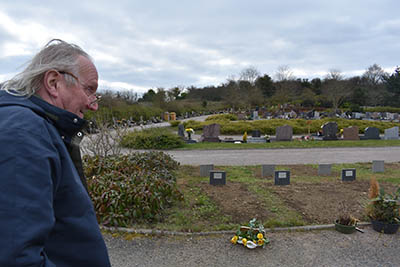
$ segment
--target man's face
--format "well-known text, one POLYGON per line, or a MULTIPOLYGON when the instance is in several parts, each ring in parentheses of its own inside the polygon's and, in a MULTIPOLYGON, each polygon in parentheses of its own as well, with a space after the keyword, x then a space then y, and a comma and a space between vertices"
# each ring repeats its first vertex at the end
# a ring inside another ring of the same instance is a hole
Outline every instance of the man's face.
POLYGON ((66 110, 75 114, 81 118, 83 118, 85 111, 90 110, 96 111, 98 107, 98 103, 92 103, 95 97, 94 95, 97 89, 98 85, 98 73, 93 63, 85 57, 81 56, 78 58, 78 62, 79 68, 77 78, 74 83, 68 85, 64 78, 64 80, 59 92, 60 102, 60 107, 66 110))

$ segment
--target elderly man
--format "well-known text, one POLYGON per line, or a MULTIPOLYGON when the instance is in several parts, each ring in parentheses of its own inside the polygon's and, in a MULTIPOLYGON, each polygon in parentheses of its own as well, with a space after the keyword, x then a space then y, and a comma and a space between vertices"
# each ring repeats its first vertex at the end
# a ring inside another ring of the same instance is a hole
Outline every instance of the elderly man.
POLYGON ((32 59, 26 69, 12 79, 4 83, 0 92, 0 254, 0 266, 67 266, 71 267, 82 266, 110 266, 107 250, 98 226, 94 209, 87 191, 78 144, 82 138, 82 129, 86 123, 82 116, 86 110, 97 110, 96 93, 98 82, 98 73, 89 55, 78 46, 59 40, 52 40, 32 59))

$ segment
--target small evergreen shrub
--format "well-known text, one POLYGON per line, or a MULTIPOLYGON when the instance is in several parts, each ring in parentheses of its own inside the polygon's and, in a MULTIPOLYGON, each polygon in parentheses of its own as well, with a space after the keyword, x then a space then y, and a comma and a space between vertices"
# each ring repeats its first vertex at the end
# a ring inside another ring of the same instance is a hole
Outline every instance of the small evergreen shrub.
POLYGON ((171 126, 172 127, 176 127, 182 122, 179 120, 175 120, 177 121, 169 121, 169 122, 171 126))
POLYGON ((224 120, 233 121, 237 121, 238 119, 237 115, 231 114, 215 114, 217 115, 212 115, 206 118, 206 121, 224 120))
POLYGON ((134 153, 127 155, 110 156, 105 158, 84 156, 85 175, 88 179, 88 189, 96 211, 98 222, 106 226, 112 226, 127 227, 136 222, 152 222, 160 219, 165 208, 171 205, 173 201, 182 200, 184 195, 177 189, 176 178, 174 172, 178 168, 179 164, 168 155, 162 152, 147 152, 145 153, 134 153))
POLYGON ((120 145, 124 147, 136 149, 171 149, 176 148, 183 147, 184 143, 182 139, 177 135, 171 132, 164 128, 148 128, 150 129, 145 129, 141 131, 137 131, 131 132, 124 136, 121 141, 120 145))
POLYGON ((214 122, 204 122, 192 120, 188 120, 183 123, 185 128, 191 128, 196 131, 198 130, 202 130, 204 125, 206 125, 214 122))

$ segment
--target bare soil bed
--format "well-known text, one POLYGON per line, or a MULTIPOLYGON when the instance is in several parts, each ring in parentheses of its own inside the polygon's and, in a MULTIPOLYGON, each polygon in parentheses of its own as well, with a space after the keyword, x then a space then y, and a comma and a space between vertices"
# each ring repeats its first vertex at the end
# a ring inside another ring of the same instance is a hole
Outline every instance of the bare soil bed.
MULTIPOLYGON (((363 209, 368 201, 369 180, 358 180, 350 182, 342 182, 339 178, 326 181, 306 183, 307 182, 292 182, 287 186, 274 186, 271 178, 269 183, 259 183, 259 186, 263 187, 267 190, 272 190, 273 194, 283 201, 288 208, 296 211, 301 214, 303 220, 309 224, 326 224, 333 223, 337 217, 339 209, 339 203, 344 200, 352 215, 361 220, 368 220, 363 209)), ((232 217, 232 223, 243 223, 254 217, 261 220, 265 220, 274 216, 269 207, 260 199, 254 194, 252 194, 244 183, 227 182, 226 186, 210 186, 204 182, 198 186, 216 203, 223 214, 228 215, 232 217)), ((315 176, 317 171, 312 167, 304 165, 294 165, 290 167, 293 173, 304 176, 305 175, 315 176)), ((380 185, 388 192, 394 192, 396 188, 394 184, 380 182, 380 185)), ((332 172, 332 177, 339 177, 339 173, 332 172)), ((256 177, 261 175, 255 173, 256 177)), ((395 168, 399 166, 390 166, 395 168)))

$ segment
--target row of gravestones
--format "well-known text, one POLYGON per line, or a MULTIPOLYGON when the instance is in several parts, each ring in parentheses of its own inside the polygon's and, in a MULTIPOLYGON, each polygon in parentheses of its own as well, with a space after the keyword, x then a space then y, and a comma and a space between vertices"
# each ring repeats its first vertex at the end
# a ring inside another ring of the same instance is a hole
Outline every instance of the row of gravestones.
MULTIPOLYGON (((376 140, 380 139, 380 133, 378 128, 374 127, 367 127, 364 132, 364 136, 359 136, 359 130, 357 126, 352 126, 343 129, 343 140, 376 140)), ((328 122, 322 126, 322 130, 323 140, 337 140, 338 126, 336 122, 328 122)), ((290 125, 285 125, 276 128, 276 141, 291 141, 293 136, 293 129, 290 125)), ((396 126, 385 130, 384 140, 395 140, 399 139, 399 127, 396 126)), ((258 136, 254 136, 248 139, 249 143, 258 141, 260 137, 260 133, 258 136)))
MULTIPOLYGON (((210 185, 226 185, 226 172, 224 171, 214 170, 214 164, 208 164, 206 165, 200 165, 200 176, 205 177, 210 177, 210 185)), ((273 176, 274 178, 275 185, 290 185, 290 171, 285 170, 281 170, 275 171, 275 165, 262 165, 262 177, 273 176)), ((354 181, 356 178, 356 169, 342 169, 342 181, 354 181)), ((380 172, 384 172, 384 161, 380 160, 376 160, 372 162, 372 172, 376 173, 380 172)), ((320 164, 318 170, 318 175, 331 175, 331 164, 320 164)))
MULTIPOLYGON (((352 126, 343 129, 343 140, 358 140, 360 139, 365 140, 376 139, 380 139, 379 133, 379 129, 375 127, 367 127, 364 132, 364 135, 360 137, 358 133, 359 131, 358 126, 352 126)), ((322 130, 323 140, 338 140, 337 134, 338 130, 338 126, 336 122, 329 122, 322 125, 322 130)), ((387 129, 385 129, 384 134, 384 140, 399 140, 399 127, 397 126, 387 129)))
MULTIPOLYGON (((220 125, 215 123, 214 124, 206 125, 203 128, 203 133, 201 137, 200 136, 200 141, 205 142, 220 142, 221 140, 219 139, 220 131, 220 125)), ((184 138, 184 133, 185 131, 184 126, 183 124, 179 124, 178 127, 178 135, 184 138)))
MULTIPOLYGON (((346 140, 360 140, 358 139, 367 140, 380 139, 379 133, 379 129, 375 127, 367 127, 364 132, 364 136, 359 136, 359 130, 357 126, 352 126, 343 129, 343 139, 346 140)), ((203 133, 199 141, 208 142, 220 142, 219 136, 220 134, 220 124, 212 124, 203 126, 203 133)), ((323 140, 337 140, 338 126, 336 122, 329 122, 322 125, 322 130, 323 140)), ((276 128, 276 141, 291 141, 293 136, 293 128, 289 125, 285 125, 276 128)), ((384 140, 395 140, 399 139, 399 127, 396 126, 385 130, 384 135, 384 140)), ((247 143, 256 143, 265 142, 265 138, 261 138, 261 133, 258 129, 252 132, 252 136, 247 139, 247 143)), ((181 123, 178 127, 178 135, 184 137, 184 127, 181 123)))

